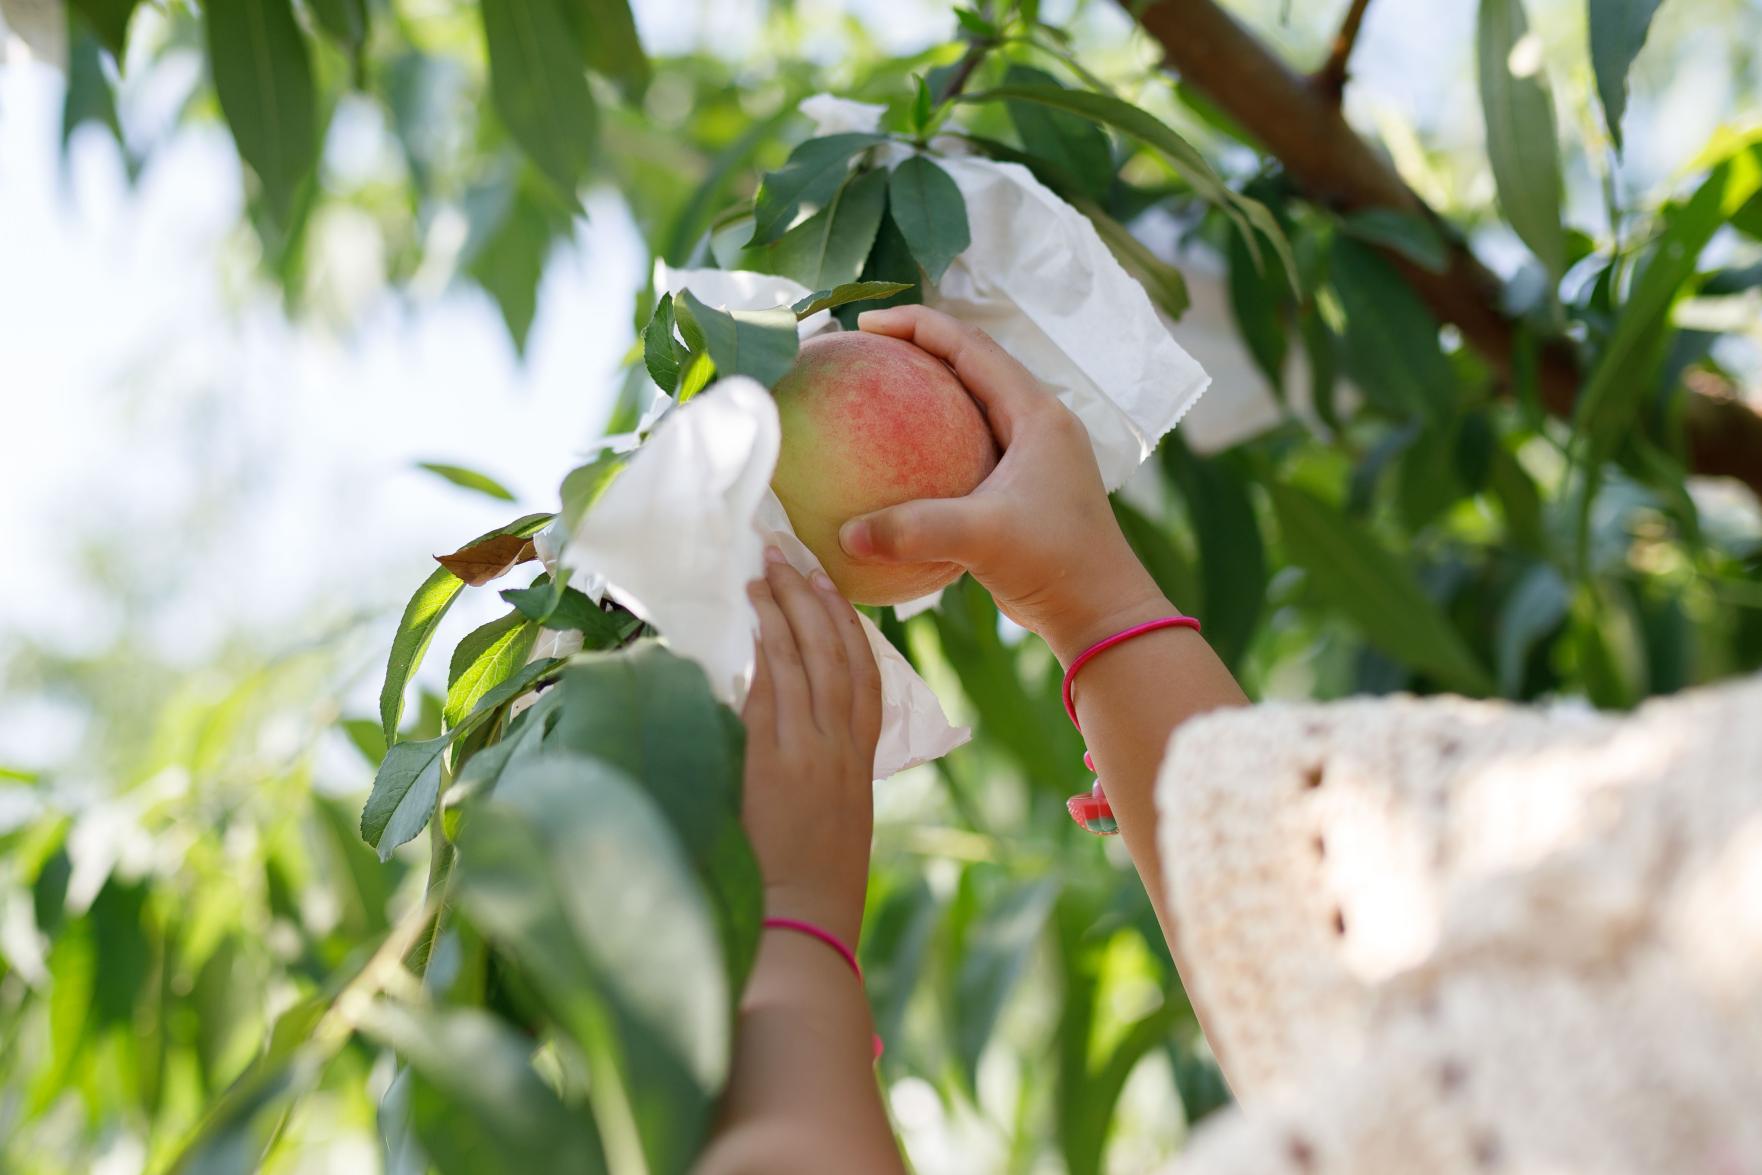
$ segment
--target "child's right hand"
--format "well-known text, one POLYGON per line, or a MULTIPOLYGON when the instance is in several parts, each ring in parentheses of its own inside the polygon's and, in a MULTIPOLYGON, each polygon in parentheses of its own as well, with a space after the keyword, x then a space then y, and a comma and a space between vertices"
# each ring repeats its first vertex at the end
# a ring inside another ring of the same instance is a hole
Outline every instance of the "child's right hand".
POLYGON ((967 568, 1011 619, 1042 636, 1064 664, 1110 633, 1174 610, 1129 547, 1112 513, 1087 432, 1081 421, 987 334, 942 313, 918 305, 865 312, 858 321, 861 330, 901 338, 946 361, 984 410, 1003 455, 994 472, 966 498, 916 500, 849 520, 840 531, 841 544, 853 558, 881 562, 950 561, 967 568))

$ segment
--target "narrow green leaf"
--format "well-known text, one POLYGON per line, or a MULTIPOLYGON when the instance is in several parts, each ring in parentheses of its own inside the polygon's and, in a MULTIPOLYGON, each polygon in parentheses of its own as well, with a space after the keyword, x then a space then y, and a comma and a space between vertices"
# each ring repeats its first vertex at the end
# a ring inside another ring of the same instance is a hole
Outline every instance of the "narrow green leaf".
MULTIPOLYGON (((404 707, 404 694, 410 680, 419 666, 436 629, 465 584, 443 566, 429 576, 417 590, 406 607, 393 640, 379 702, 383 736, 388 744, 395 742, 404 707)), ((466 547, 505 534, 525 536, 537 533, 552 521, 553 514, 535 513, 518 518, 508 525, 480 536, 466 547)))
POLYGON ((765 176, 755 199, 753 235, 748 244, 755 246, 767 245, 776 240, 790 227, 804 203, 816 210, 827 202, 847 180, 852 157, 885 140, 883 135, 853 132, 807 140, 796 147, 782 168, 765 176))
POLYGON ((969 1089, 975 1088, 977 1065, 1006 1000, 1026 968, 1031 953, 1047 923, 1058 888, 1055 882, 1042 880, 1017 888, 988 910, 971 933, 956 974, 953 1000, 956 1053, 969 1089))
POLYGON ((498 1171, 569 1171, 592 1175, 607 1169, 588 1118, 563 1104, 530 1064, 533 1045, 488 1012, 474 1008, 417 1009, 382 1001, 363 1011, 362 1027, 367 1035, 395 1050, 409 1065, 413 1080, 410 1096, 411 1126, 440 1175, 485 1175, 498 1171))
MULTIPOLYGON (((499 221, 471 256, 467 272, 495 301, 517 351, 523 354, 536 313, 539 288, 552 245, 567 228, 566 222, 525 183, 518 183, 499 221)), ((490 0, 501 4, 509 0, 490 0)))
POLYGON ((1284 367, 1289 344, 1288 318, 1291 310, 1288 292, 1283 283, 1270 279, 1264 268, 1254 262, 1245 238, 1241 234, 1231 233, 1226 250, 1228 295, 1233 319, 1243 342, 1270 387, 1282 398, 1285 391, 1284 367))
POLYGON ((436 629, 465 584, 443 567, 435 570, 417 590, 407 605, 394 638, 379 701, 382 733, 387 745, 395 743, 404 705, 405 688, 421 662, 436 629))
POLYGON ((140 0, 69 0, 70 7, 82 16, 120 65, 125 57, 127 26, 140 0))
POLYGON ((587 172, 597 128, 597 111, 583 69, 578 40, 563 9, 568 0, 480 0, 489 61, 491 98, 510 134, 572 209, 577 206, 577 192, 587 172))
POLYGON ((1632 63, 1643 47, 1653 17, 1663 0, 1588 0, 1587 11, 1591 60, 1596 80, 1596 85, 1612 140, 1619 151, 1623 145, 1621 126, 1628 95, 1628 76, 1632 63))
POLYGON ((1116 260, 1136 278, 1154 303, 1173 320, 1179 320, 1190 306, 1190 297, 1184 277, 1180 270, 1158 256, 1132 233, 1129 228, 1105 213, 1097 204, 1079 197, 1074 205, 1090 220, 1116 260))
POLYGON ((449 687, 442 718, 448 728, 457 727, 483 696, 502 682, 527 661, 538 633, 538 625, 515 610, 480 627, 461 639, 453 654, 449 671, 449 687))
POLYGON ((1246 480, 1226 457, 1199 457, 1190 453, 1176 436, 1164 441, 1165 467, 1170 469, 1183 494, 1196 539, 1200 584, 1200 598, 1207 640, 1220 657, 1232 668, 1240 664, 1258 627, 1270 573, 1258 521, 1246 480))
POLYGON ((523 615, 546 628, 583 632, 584 648, 591 651, 615 647, 640 627, 641 622, 627 613, 607 613, 578 589, 566 588, 558 597, 548 585, 527 588, 503 590, 500 596, 523 615))
POLYGON ((883 171, 873 170, 856 174, 839 187, 825 207, 793 227, 766 248, 751 250, 749 267, 786 276, 811 289, 828 288, 856 281, 875 240, 886 203, 887 177, 883 171))
POLYGON ((909 247, 890 214, 885 214, 872 249, 860 277, 860 281, 905 286, 901 290, 889 295, 847 303, 834 308, 835 315, 846 329, 854 329, 861 313, 867 310, 906 304, 920 304, 923 300, 923 274, 909 247))
POLYGON ((417 467, 434 474, 457 486, 477 492, 498 500, 511 502, 515 500, 515 495, 501 483, 485 474, 459 465, 435 462, 418 462, 417 467))
POLYGON ((1371 208, 1349 214, 1341 221, 1344 231, 1361 241, 1390 248, 1431 273, 1444 273, 1448 267, 1448 247, 1442 235, 1429 221, 1418 215, 1387 208, 1371 208))
POLYGON ((1198 577, 1190 553, 1179 547, 1163 525, 1134 508, 1121 497, 1116 494, 1111 501, 1116 519, 1129 545, 1166 597, 1195 614, 1206 615, 1198 577))
POLYGON ((703 335, 708 353, 721 376, 748 375, 768 387, 777 383, 793 364, 799 345, 795 315, 787 308, 765 311, 737 311, 732 313, 707 306, 689 291, 683 291, 677 304, 686 307, 703 335))
POLYGON ((369 718, 343 719, 339 724, 346 735, 370 766, 377 767, 384 758, 388 746, 379 723, 369 718))
POLYGON ((606 450, 591 461, 572 470, 564 478, 560 488, 562 510, 560 515, 565 532, 572 532, 582 517, 628 463, 628 456, 606 450))
POLYGON ((888 186, 888 212, 931 281, 939 280, 949 264, 972 243, 965 201, 958 187, 945 171, 924 154, 918 154, 900 164, 892 173, 888 186))
POLYGON ((1520 698, 1526 659, 1536 642, 1559 627, 1566 617, 1572 600, 1571 590, 1559 573, 1548 564, 1536 564, 1529 569, 1506 599, 1500 613, 1496 646, 1496 665, 1501 695, 1510 698, 1520 698))
POLYGON ((219 101, 242 158, 258 177, 268 209, 278 225, 289 224, 299 188, 310 180, 319 149, 316 97, 306 45, 288 0, 206 0, 205 7, 210 66, 219 101))
POLYGON ((653 314, 643 332, 643 349, 645 366, 651 378, 658 387, 669 393, 676 389, 681 365, 682 349, 674 335, 673 299, 671 293, 664 293, 658 301, 653 314))
MULTIPOLYGON (((1069 112, 1031 102, 1016 100, 1005 102, 1005 108, 1026 153, 1044 160, 1060 173, 1073 177, 1092 200, 1103 200, 1115 172, 1111 148, 1105 133, 1092 121, 1069 112)), ((1063 88, 1051 74, 1029 66, 1011 64, 1004 75, 1005 84, 1063 88)))
POLYGON ((321 28, 353 59, 361 53, 366 41, 368 30, 368 17, 365 0, 307 0, 321 28))
POLYGON ((616 83, 627 100, 634 101, 640 99, 651 77, 651 67, 640 41, 634 19, 627 0, 579 0, 579 8, 574 0, 564 8, 575 18, 581 30, 585 61, 590 69, 616 83))
POLYGON ((1440 347, 1438 323, 1392 267, 1372 250, 1340 234, 1333 243, 1330 270, 1331 280, 1346 316, 1345 358, 1354 378, 1371 401, 1386 412, 1403 419, 1421 416, 1442 420, 1455 400, 1455 376, 1440 347))
POLYGON ((381 862, 389 860, 394 850, 416 836, 427 825, 439 793, 444 753, 454 737, 449 734, 431 739, 401 742, 391 747, 375 778, 372 790, 362 811, 360 829, 363 840, 378 851, 381 862))
POLYGON ((1421 589, 1409 569, 1365 531, 1319 499, 1289 486, 1268 485, 1287 555, 1307 573, 1318 594, 1355 623, 1368 642, 1405 664, 1426 672, 1450 688, 1476 696, 1494 692, 1491 677, 1441 611, 1421 589))
POLYGON ((1562 219, 1562 182, 1552 97, 1543 66, 1540 36, 1530 31, 1521 0, 1480 0, 1477 45, 1480 85, 1488 154, 1501 206, 1516 233, 1528 245, 1554 280, 1558 280, 1566 266, 1566 240, 1562 219))
POLYGON ((100 42, 77 18, 68 22, 68 57, 66 89, 63 103, 61 146, 64 155, 76 130, 85 122, 95 122, 105 127, 120 146, 124 143, 117 112, 114 92, 104 68, 100 42))
POLYGON ((862 281, 842 284, 830 289, 821 289, 797 301, 792 308, 799 322, 820 311, 834 308, 858 301, 887 298, 913 288, 914 283, 886 281, 862 281))

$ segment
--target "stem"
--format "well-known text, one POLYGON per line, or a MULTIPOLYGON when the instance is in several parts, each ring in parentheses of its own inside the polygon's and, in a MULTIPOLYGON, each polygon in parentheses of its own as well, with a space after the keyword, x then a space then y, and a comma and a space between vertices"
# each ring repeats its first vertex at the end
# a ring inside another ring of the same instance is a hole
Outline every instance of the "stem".
POLYGON ((1360 31, 1370 0, 1353 0, 1334 40, 1328 57, 1314 79, 1316 86, 1338 106, 1348 77, 1348 63, 1360 31))

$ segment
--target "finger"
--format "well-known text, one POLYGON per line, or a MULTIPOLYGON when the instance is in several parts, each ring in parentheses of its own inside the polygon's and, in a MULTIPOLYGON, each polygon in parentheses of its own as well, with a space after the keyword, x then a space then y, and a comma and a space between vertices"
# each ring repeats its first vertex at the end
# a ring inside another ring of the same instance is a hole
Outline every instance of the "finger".
POLYGON ((982 503, 971 498, 922 499, 904 503, 852 519, 842 525, 839 537, 842 548, 854 559, 878 562, 953 562, 969 567, 981 561, 987 537, 982 503))
POLYGON ((850 728, 862 752, 872 761, 880 724, 882 692, 879 669, 873 649, 858 613, 838 592, 831 580, 822 573, 816 573, 811 580, 844 644, 850 669, 851 691, 850 728))
POLYGON ((982 330, 941 312, 919 305, 908 305, 864 312, 858 318, 858 329, 907 340, 948 363, 974 398, 984 406, 1000 445, 1007 447, 1014 427, 1024 415, 1057 400, 1022 365, 982 330))
POLYGON ((760 644, 773 698, 775 731, 780 735, 792 719, 811 714, 811 696, 804 665, 790 626, 767 582, 762 580, 749 586, 749 595, 760 618, 760 644))
POLYGON ((742 712, 742 718, 749 731, 749 740, 755 731, 768 735, 775 734, 776 708, 775 694, 762 641, 756 641, 753 679, 749 686, 742 712))
POLYGON ((824 608, 805 579, 772 550, 767 550, 766 582, 788 622, 803 665, 810 697, 814 726, 824 734, 844 729, 849 709, 849 669, 844 648, 824 608))

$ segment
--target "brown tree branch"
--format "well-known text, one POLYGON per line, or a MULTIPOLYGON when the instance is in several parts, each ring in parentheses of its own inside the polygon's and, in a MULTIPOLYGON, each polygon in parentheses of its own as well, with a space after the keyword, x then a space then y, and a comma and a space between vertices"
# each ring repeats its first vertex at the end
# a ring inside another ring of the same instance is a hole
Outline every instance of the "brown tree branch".
MULTIPOLYGON (((1162 45, 1166 63, 1253 136, 1273 155, 1310 199, 1344 213, 1369 208, 1387 208, 1437 220, 1436 214, 1406 185, 1392 166, 1349 127, 1338 105, 1284 63, 1212 0, 1152 0, 1138 16, 1145 30, 1162 45)), ((1518 327, 1498 307, 1499 282, 1460 241, 1452 240, 1447 268, 1441 274, 1427 271, 1386 250, 1413 289, 1439 319, 1456 325, 1466 342, 1509 378, 1518 327)), ((1762 415, 1740 399, 1689 392, 1682 420, 1691 472, 1736 477, 1762 496, 1762 415)), ((1540 399, 1551 414, 1570 419, 1581 378, 1573 353, 1562 341, 1543 346, 1538 365, 1540 399)))
POLYGON ((1328 58, 1314 77, 1315 86, 1337 105, 1341 102, 1348 75, 1349 60, 1359 34, 1370 0, 1352 0, 1341 26, 1332 44, 1328 58))

